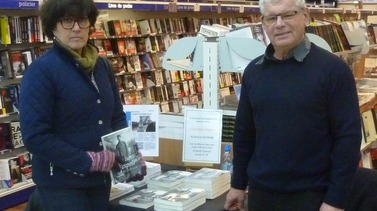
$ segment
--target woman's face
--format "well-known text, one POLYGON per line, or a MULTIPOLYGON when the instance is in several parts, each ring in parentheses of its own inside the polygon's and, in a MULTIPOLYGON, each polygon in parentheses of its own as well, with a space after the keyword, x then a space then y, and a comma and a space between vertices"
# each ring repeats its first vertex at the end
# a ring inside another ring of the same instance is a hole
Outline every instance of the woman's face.
POLYGON ((56 24, 55 30, 53 32, 55 37, 59 39, 59 41, 71 48, 73 50, 77 52, 81 55, 83 47, 86 45, 89 37, 90 23, 87 17, 77 19, 70 17, 62 17, 56 24))

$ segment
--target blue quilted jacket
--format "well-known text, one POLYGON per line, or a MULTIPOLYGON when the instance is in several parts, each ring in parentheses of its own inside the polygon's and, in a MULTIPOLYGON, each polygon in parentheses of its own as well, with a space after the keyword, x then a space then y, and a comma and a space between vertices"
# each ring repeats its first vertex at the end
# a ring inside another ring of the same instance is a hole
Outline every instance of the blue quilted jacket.
POLYGON ((112 131, 126 127, 125 116, 117 89, 113 84, 114 76, 107 71, 104 59, 98 58, 93 71, 93 75, 99 90, 92 83, 90 77, 70 55, 62 48, 55 43, 52 48, 30 65, 21 82, 20 107, 20 120, 23 139, 27 149, 33 154, 32 164, 33 172, 33 181, 40 186, 73 188, 78 187, 88 187, 104 183, 110 176, 105 173, 90 173, 91 160, 85 151, 98 151, 103 150, 101 143, 101 136, 112 131))

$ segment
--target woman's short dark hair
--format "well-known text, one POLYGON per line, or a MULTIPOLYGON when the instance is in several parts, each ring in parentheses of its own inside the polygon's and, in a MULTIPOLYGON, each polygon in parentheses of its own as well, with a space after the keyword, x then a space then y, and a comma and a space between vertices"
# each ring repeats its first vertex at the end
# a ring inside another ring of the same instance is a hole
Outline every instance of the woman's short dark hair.
POLYGON ((53 31, 56 27, 56 23, 63 17, 70 17, 77 18, 88 17, 91 28, 95 23, 99 12, 93 0, 46 0, 41 6, 40 11, 40 17, 42 22, 43 30, 47 37, 52 39, 54 36, 53 31))

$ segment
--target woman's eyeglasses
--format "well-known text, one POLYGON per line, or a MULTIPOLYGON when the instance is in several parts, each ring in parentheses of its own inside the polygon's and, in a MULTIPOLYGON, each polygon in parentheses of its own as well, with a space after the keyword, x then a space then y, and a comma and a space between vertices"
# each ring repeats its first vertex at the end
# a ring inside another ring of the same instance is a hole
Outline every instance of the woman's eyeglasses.
POLYGON ((74 27, 75 23, 78 23, 79 28, 84 29, 88 28, 90 25, 89 19, 87 17, 76 19, 68 17, 63 17, 65 18, 61 18, 59 21, 64 29, 72 29, 74 27))

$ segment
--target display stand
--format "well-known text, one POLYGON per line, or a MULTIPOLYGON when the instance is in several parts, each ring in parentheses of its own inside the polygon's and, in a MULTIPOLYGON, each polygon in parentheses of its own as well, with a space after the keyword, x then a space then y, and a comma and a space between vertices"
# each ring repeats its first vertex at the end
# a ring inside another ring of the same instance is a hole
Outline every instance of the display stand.
POLYGON ((180 39, 171 46, 164 55, 162 65, 165 70, 183 70, 194 71, 203 70, 203 82, 204 86, 203 93, 203 108, 208 109, 219 109, 219 82, 218 80, 219 72, 242 72, 246 66, 251 60, 264 53, 266 46, 259 41, 249 37, 200 37, 189 37, 180 39))

